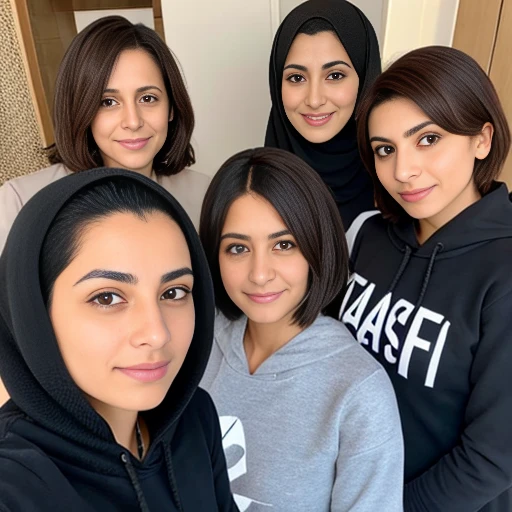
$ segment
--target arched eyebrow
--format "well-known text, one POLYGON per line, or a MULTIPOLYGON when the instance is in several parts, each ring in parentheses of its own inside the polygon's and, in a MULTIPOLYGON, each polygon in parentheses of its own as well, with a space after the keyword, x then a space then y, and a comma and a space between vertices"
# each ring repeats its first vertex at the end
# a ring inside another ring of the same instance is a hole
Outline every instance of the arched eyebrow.
MULTIPOLYGON (((220 239, 221 241, 227 238, 231 238, 246 241, 250 241, 251 237, 247 235, 242 234, 238 233, 230 232, 222 235, 220 239)), ((282 236, 289 235, 292 233, 287 229, 278 232, 272 233, 268 235, 268 239, 271 240, 282 236)))
MULTIPOLYGON (((107 279, 131 285, 136 285, 139 281, 137 277, 132 274, 103 269, 94 269, 78 280, 74 285, 75 286, 82 282, 92 279, 107 279)), ((185 275, 193 275, 192 270, 188 267, 184 267, 179 269, 168 272, 161 277, 161 284, 164 284, 179 278, 185 275)))
MULTIPOLYGON (((351 66, 346 62, 342 60, 336 60, 334 61, 328 62, 322 65, 322 70, 325 70, 335 66, 342 65, 346 66, 352 69, 352 66, 351 66)), ((283 71, 290 68, 299 70, 300 71, 307 72, 308 70, 309 69, 305 66, 297 64, 289 64, 283 68, 283 71)))
MULTIPOLYGON (((411 128, 404 132, 403 137, 406 138, 410 137, 415 134, 422 129, 430 125, 435 124, 433 121, 428 120, 417 125, 411 128)), ((387 143, 391 143, 393 142, 389 139, 379 136, 375 136, 370 138, 370 143, 375 141, 387 143)))
MULTIPOLYGON (((136 89, 136 93, 140 93, 147 92, 151 90, 155 89, 162 93, 164 92, 158 87, 154 85, 148 85, 146 86, 140 87, 136 89)), ((119 93, 120 91, 117 89, 110 89, 108 88, 104 90, 104 93, 111 94, 119 93)))

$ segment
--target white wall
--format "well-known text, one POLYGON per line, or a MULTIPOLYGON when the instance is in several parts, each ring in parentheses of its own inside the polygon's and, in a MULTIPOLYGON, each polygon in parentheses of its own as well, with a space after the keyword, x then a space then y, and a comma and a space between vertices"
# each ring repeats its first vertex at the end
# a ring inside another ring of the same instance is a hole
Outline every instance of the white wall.
POLYGON ((126 18, 133 23, 142 23, 150 28, 154 29, 154 24, 153 11, 150 7, 146 9, 130 9, 108 10, 78 11, 74 12, 76 27, 78 32, 97 19, 112 15, 119 15, 126 18))
POLYGON ((384 66, 404 53, 419 47, 431 45, 438 45, 451 46, 452 42, 458 8, 459 0, 388 0, 387 17, 384 42, 381 50, 384 66))
POLYGON ((162 13, 167 43, 181 63, 196 116, 196 127, 192 141, 196 151, 197 161, 195 168, 203 173, 213 175, 224 160, 243 149, 263 145, 266 126, 270 108, 268 77, 268 65, 272 41, 272 8, 270 0, 162 0, 162 13))

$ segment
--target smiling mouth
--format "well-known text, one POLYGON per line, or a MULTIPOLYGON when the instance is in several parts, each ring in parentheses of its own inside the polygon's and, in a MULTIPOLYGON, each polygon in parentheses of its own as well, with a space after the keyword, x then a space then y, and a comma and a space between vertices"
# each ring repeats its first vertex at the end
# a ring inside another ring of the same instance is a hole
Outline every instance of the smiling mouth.
POLYGON ((254 302, 260 304, 265 304, 273 302, 280 298, 284 291, 278 292, 271 292, 263 294, 254 294, 246 293, 247 297, 254 302))
POLYGON ((313 115, 315 114, 301 114, 303 118, 309 125, 314 126, 322 126, 330 121, 334 113, 335 112, 329 113, 324 113, 313 115))

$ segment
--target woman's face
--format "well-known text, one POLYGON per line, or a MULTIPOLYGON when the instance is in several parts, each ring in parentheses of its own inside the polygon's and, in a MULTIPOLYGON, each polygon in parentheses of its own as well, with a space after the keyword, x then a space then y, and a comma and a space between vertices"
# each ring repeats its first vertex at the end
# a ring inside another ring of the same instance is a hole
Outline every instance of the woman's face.
POLYGON ((164 144, 168 133, 168 124, 171 118, 169 100, 161 71, 151 56, 145 50, 125 50, 119 56, 114 66, 102 99, 100 107, 91 125, 92 135, 98 147, 105 166, 125 168, 150 176, 152 169, 153 159, 164 144))
POLYGON ((358 94, 359 78, 345 49, 336 35, 331 31, 318 33, 314 35, 298 34, 291 45, 283 70, 282 87, 282 100, 285 112, 291 124, 306 140, 315 143, 327 142, 341 131, 353 114, 358 94))
POLYGON ((195 323, 194 305, 191 292, 193 284, 190 255, 184 235, 178 225, 165 214, 158 212, 146 215, 145 220, 130 213, 116 213, 87 226, 81 238, 77 255, 55 281, 50 309, 51 320, 63 359, 72 378, 98 412, 107 409, 138 411, 152 409, 161 403, 183 363, 192 339, 195 323))
POLYGON ((287 325, 291 323, 293 313, 306 294, 308 284, 309 266, 297 245, 296 241, 273 206, 260 196, 249 193, 235 200, 229 210, 222 231, 219 253, 220 272, 225 289, 231 299, 252 322, 266 324, 283 322, 287 325))
POLYGON ((456 135, 446 131, 436 124, 413 102, 404 98, 398 98, 386 102, 374 108, 369 117, 368 128, 378 179, 387 191, 412 218, 427 220, 435 227, 440 227, 480 198, 473 179, 475 158, 484 159, 491 149, 492 125, 486 122, 480 135, 473 137, 456 135))

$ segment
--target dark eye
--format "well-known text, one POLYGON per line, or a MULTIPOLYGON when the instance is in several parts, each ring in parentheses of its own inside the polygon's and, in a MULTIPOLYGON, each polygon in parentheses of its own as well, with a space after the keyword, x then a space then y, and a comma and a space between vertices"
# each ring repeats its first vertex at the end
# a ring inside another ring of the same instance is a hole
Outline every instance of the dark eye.
POLYGON ((330 74, 329 73, 328 80, 340 80, 344 78, 345 76, 343 73, 339 72, 334 72, 330 74))
POLYGON ((241 254, 247 251, 245 246, 243 245, 233 245, 228 248, 228 252, 229 252, 232 254, 241 254))
POLYGON ((163 293, 161 297, 161 299, 174 301, 184 299, 190 292, 190 291, 184 288, 178 287, 174 288, 171 288, 163 293))
POLYGON ((285 251, 290 249, 294 247, 294 245, 292 242, 288 241, 280 241, 273 247, 276 249, 281 251, 285 251))
POLYGON ((151 103, 156 101, 157 99, 152 95, 146 95, 142 97, 141 100, 146 103, 151 103))
POLYGON ((286 80, 292 83, 299 83, 303 81, 305 81, 304 77, 298 74, 292 74, 294 75, 290 75, 286 80))
POLYGON ((123 302, 121 298, 117 295, 111 292, 103 292, 92 299, 92 302, 97 304, 101 306, 112 306, 119 303, 123 302))
POLYGON ((114 99, 110 98, 106 98, 101 101, 101 106, 104 107, 111 107, 118 103, 114 99))
POLYGON ((436 144, 440 138, 438 135, 432 134, 428 134, 421 138, 418 144, 418 145, 423 146, 427 146, 436 144))
POLYGON ((383 157, 387 156, 393 153, 394 152, 394 148, 391 146, 380 146, 376 148, 375 152, 378 156, 383 157))

